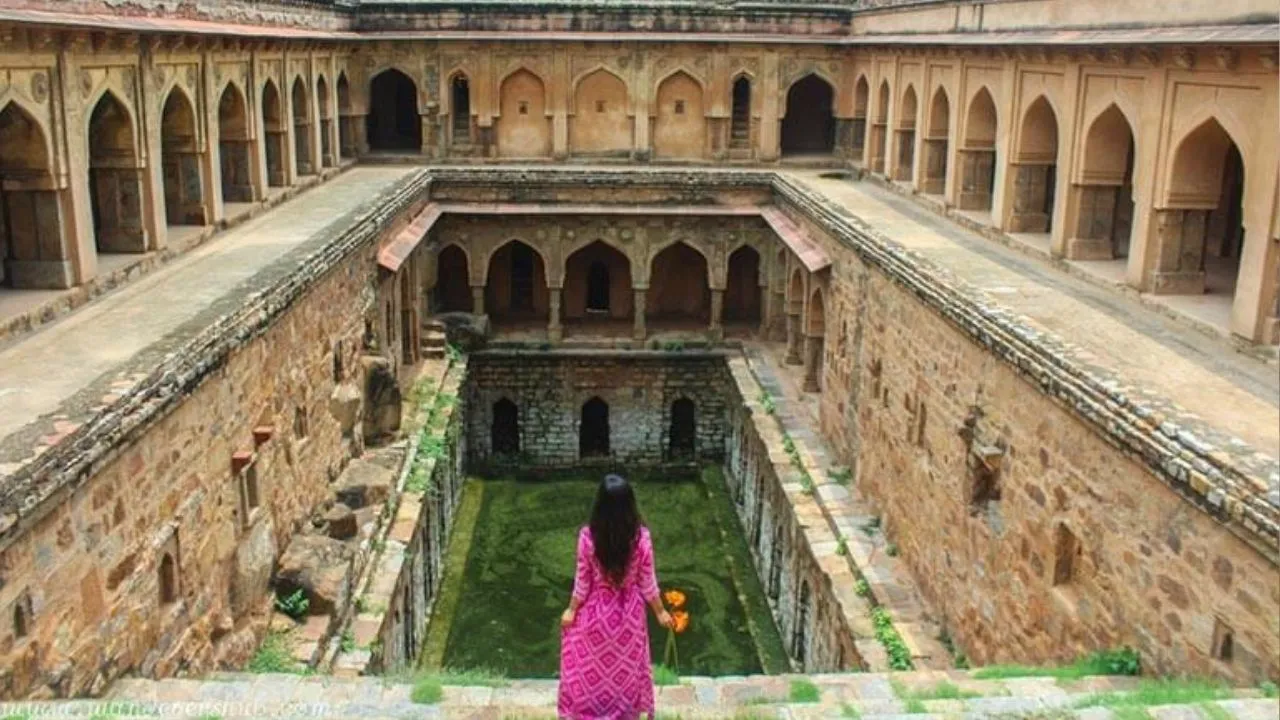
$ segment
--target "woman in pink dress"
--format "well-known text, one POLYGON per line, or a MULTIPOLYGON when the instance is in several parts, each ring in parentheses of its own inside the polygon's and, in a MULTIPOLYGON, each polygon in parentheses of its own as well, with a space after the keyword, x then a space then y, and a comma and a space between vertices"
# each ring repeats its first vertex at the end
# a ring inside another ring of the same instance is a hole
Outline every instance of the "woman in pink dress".
POLYGON ((560 717, 572 720, 633 720, 654 715, 654 696, 645 605, 650 606, 661 626, 671 627, 672 619, 662 605, 654 568, 653 550, 648 530, 642 526, 632 487, 621 475, 606 474, 597 491, 589 525, 579 530, 576 573, 570 605, 563 613, 558 710, 560 717))

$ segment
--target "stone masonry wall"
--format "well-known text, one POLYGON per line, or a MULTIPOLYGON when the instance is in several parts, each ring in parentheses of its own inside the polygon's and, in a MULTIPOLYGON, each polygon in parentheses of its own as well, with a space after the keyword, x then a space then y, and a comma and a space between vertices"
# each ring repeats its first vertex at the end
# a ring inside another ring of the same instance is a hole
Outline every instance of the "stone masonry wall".
POLYGON ((667 461, 672 404, 682 397, 694 401, 697 459, 718 460, 724 456, 728 381, 721 356, 709 353, 636 351, 627 353, 582 351, 531 352, 487 350, 470 356, 468 385, 464 393, 468 404, 469 461, 474 468, 495 462, 490 445, 494 403, 505 397, 517 405, 519 421, 519 461, 523 467, 565 467, 579 465, 579 432, 583 404, 597 396, 609 405, 610 456, 588 460, 593 464, 654 464, 667 461))
MULTIPOLYGON (((981 301, 953 279, 916 265, 915 272, 932 273, 927 285, 913 286, 902 267, 915 262, 861 225, 856 236, 798 212, 797 217, 834 259, 830 277, 813 280, 826 291, 825 331, 820 344, 822 430, 842 461, 854 467, 857 488, 881 507, 886 529, 960 648, 976 663, 1065 661, 1092 650, 1130 644, 1141 652, 1145 668, 1152 672, 1219 676, 1247 684, 1280 677, 1280 576, 1252 520, 1221 522, 1237 499, 1216 489, 1201 497, 1189 486, 1156 475, 1150 460, 1133 449, 1155 447, 1146 429, 1101 421, 1062 399, 1077 391, 1045 383, 1053 370, 1026 355, 995 351, 989 344, 1012 341, 974 334, 963 322, 981 312, 981 301)), ((1165 459, 1166 469, 1184 461, 1165 459)))

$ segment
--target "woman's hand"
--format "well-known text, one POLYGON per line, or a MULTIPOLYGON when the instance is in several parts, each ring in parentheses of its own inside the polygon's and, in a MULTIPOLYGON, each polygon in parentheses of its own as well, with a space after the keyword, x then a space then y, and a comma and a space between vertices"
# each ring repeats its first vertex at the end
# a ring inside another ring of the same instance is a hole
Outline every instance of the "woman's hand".
POLYGON ((562 613, 561 620, 561 624, 562 628, 568 628, 573 624, 576 613, 573 608, 568 608, 562 613))
POLYGON ((663 627, 669 629, 673 627, 674 622, 667 610, 663 609, 657 612, 657 622, 663 627))

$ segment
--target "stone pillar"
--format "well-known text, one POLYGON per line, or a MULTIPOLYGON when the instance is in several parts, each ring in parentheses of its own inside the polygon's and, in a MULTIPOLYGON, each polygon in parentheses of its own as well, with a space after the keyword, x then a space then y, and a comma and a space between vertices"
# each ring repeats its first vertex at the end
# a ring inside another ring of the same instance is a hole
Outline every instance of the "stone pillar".
POLYGON ((647 332, 645 315, 646 311, 646 301, 647 287, 645 288, 633 288, 633 295, 634 318, 633 331, 633 340, 639 343, 643 343, 647 336, 647 332))
POLYGON ((724 289, 711 289, 711 303, 709 333, 710 338, 714 343, 723 340, 724 332, 722 319, 723 313, 723 303, 724 289))
POLYGON ((797 313, 787 313, 786 320, 787 351, 784 362, 788 364, 797 365, 802 363, 800 355, 800 334, 799 330, 800 322, 800 315, 797 313))
POLYGON ((485 315, 485 285, 474 285, 471 287, 473 302, 473 314, 478 315, 485 315))
POLYGON ((555 343, 562 341, 563 331, 561 321, 561 312, 562 288, 558 287, 551 287, 549 290, 549 306, 548 341, 555 343))
POLYGON ((805 345, 804 378, 802 389, 807 392, 816 392, 820 389, 818 375, 820 371, 823 345, 823 338, 819 336, 805 336, 805 345))
POLYGON ((1154 294, 1203 294, 1205 285, 1205 274, 1202 268, 1210 210, 1157 209, 1155 213, 1156 236, 1155 251, 1155 265, 1148 278, 1148 291, 1154 294))
POLYGON ((761 314, 760 312, 760 324, 758 330, 760 339, 767 339, 767 335, 771 317, 773 310, 770 304, 771 297, 769 287, 766 285, 759 286, 761 314))

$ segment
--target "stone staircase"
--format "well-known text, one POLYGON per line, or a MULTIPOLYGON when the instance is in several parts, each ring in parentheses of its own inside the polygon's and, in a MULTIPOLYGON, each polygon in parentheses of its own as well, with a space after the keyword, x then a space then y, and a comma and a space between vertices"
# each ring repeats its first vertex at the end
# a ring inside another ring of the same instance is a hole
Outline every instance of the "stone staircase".
MULTIPOLYGON (((1104 720, 1114 715, 1125 720, 1148 717, 1158 720, 1275 720, 1280 704, 1256 690, 1231 691, 1224 699, 1175 705, 1126 706, 1120 711, 1096 703, 1098 696, 1131 693, 1144 681, 1137 678, 1121 677, 976 679, 971 671, 949 671, 734 677, 686 677, 679 684, 657 688, 658 719, 722 718, 740 720, 833 718, 946 717, 993 717, 1055 720, 1076 717, 1104 720)), ((0 718, 25 711, 28 717, 179 717, 202 718, 269 717, 292 718, 555 718, 556 682, 552 680, 515 680, 493 687, 447 685, 442 681, 436 702, 413 702, 413 683, 375 677, 348 678, 271 674, 217 673, 206 679, 127 679, 117 682, 103 699, 52 703, 29 703, 22 711, 0 705, 0 718)))
POLYGON ((445 330, 443 323, 434 319, 427 319, 422 325, 420 340, 422 358, 437 359, 445 357, 445 349, 447 344, 445 330))

